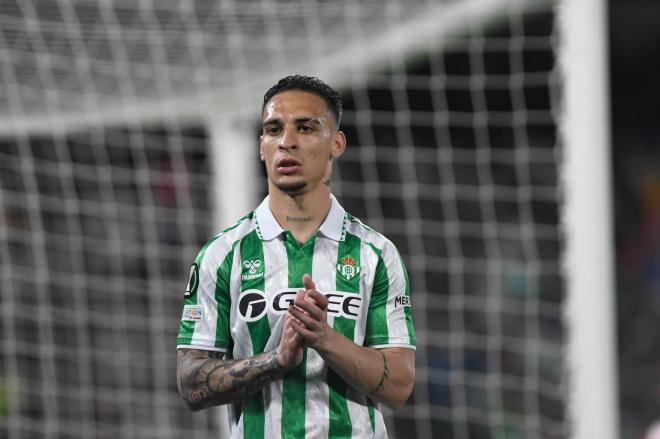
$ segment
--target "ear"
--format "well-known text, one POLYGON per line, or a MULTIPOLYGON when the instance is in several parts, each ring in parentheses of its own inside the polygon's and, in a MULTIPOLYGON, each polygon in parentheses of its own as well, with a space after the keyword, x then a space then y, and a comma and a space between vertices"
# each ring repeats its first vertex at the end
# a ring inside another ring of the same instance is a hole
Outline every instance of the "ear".
POLYGON ((334 136, 331 152, 331 159, 339 158, 344 152, 346 148, 346 139, 345 134, 341 131, 337 131, 334 136))

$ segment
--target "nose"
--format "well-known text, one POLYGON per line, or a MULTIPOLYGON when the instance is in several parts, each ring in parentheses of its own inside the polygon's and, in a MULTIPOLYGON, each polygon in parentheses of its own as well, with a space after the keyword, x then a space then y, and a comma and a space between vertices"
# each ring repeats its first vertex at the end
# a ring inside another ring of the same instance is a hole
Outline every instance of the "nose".
POLYGON ((297 133, 295 127, 288 127, 282 130, 282 135, 280 141, 280 149, 295 149, 297 146, 297 138, 298 140, 297 133))

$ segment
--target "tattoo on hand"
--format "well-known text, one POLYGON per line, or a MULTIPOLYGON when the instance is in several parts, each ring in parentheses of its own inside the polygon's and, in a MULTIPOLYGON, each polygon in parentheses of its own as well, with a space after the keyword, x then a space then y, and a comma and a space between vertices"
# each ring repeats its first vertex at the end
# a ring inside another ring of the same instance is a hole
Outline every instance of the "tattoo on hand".
POLYGON ((369 395, 373 396, 374 395, 380 391, 384 386, 385 382, 388 378, 389 374, 389 368, 387 362, 386 356, 385 355, 382 351, 378 350, 378 352, 382 355, 383 361, 383 373, 378 384, 375 389, 371 391, 369 395))
POLYGON ((206 357, 200 356, 199 350, 179 350, 179 364, 177 375, 180 393, 191 409, 196 410, 247 398, 259 390, 267 383, 282 376, 284 371, 277 361, 275 350, 245 359, 235 360, 218 358, 218 353, 210 353, 206 357))

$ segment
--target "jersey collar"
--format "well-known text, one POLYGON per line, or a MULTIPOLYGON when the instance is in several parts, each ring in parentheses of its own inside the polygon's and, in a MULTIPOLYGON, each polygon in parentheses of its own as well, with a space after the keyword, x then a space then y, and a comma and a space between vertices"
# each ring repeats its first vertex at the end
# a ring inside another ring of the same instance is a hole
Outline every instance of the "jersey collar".
MULTIPOLYGON (((319 229, 319 232, 328 238, 338 241, 343 241, 345 238, 345 228, 346 212, 336 199, 334 195, 330 194, 331 202, 329 213, 319 229)), ((257 231, 261 239, 267 241, 275 238, 285 231, 277 221, 271 211, 269 205, 269 196, 267 196, 258 207, 256 210, 257 231)))

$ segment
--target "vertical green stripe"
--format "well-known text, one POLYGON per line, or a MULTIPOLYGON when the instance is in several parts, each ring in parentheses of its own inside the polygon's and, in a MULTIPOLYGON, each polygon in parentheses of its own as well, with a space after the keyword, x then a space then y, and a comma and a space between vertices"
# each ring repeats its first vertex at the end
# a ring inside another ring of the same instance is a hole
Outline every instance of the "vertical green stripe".
POLYGON ((229 349, 230 328, 229 321, 231 304, 230 297, 230 278, 233 261, 234 251, 237 243, 233 244, 231 249, 217 270, 215 297, 217 305, 217 315, 216 328, 215 347, 229 349))
MULTIPOLYGON (((329 438, 340 438, 351 437, 352 425, 346 397, 346 384, 341 377, 332 370, 328 368, 327 377, 329 392, 329 438)), ((360 247, 361 241, 357 236, 347 233, 344 241, 339 242, 337 258, 336 290, 359 294, 360 268, 360 247)), ((355 327, 356 321, 340 316, 335 316, 333 328, 349 339, 354 340, 355 327)))
POLYGON ((367 319, 366 341, 368 345, 388 343, 389 338, 386 307, 389 291, 389 282, 388 273, 380 251, 375 246, 371 245, 378 257, 375 276, 368 310, 367 319))
MULTIPOLYGON (((406 318, 406 322, 408 334, 412 345, 416 345, 416 335, 413 324, 412 313, 412 306, 405 306, 404 311, 406 318)), ((410 284, 409 275, 403 260, 399 254, 402 271, 403 270, 405 278, 405 295, 410 297, 410 284)))
MULTIPOLYGON (((266 268, 263 253, 263 243, 254 230, 242 239, 240 244, 241 260, 241 291, 252 289, 265 291, 264 273, 266 268), (249 277, 249 267, 254 265, 255 261, 260 261, 260 267, 249 277), (262 273, 261 277, 257 273, 262 273)), ((263 391, 259 391, 247 400, 243 413, 244 438, 264 438, 265 410, 263 391)), ((254 356, 262 352, 270 335, 270 329, 266 313, 262 318, 254 322, 246 322, 250 334, 254 356)))
MULTIPOLYGON (((206 242, 199 252, 195 259, 194 264, 191 270, 196 270, 197 281, 192 287, 191 293, 184 298, 184 305, 197 305, 197 291, 199 284, 199 268, 201 265, 206 252, 210 245, 222 235, 218 235, 206 242)), ((179 331, 177 338, 177 344, 185 345, 191 343, 195 327, 195 321, 181 321, 179 331)))
POLYGON ((375 412, 374 407, 372 402, 368 397, 367 399, 368 411, 372 432, 376 433, 375 432, 375 412))
MULTIPOLYGON (((282 439, 295 438, 301 438, 305 436, 305 410, 306 368, 307 352, 306 349, 301 364, 287 373, 283 378, 282 399, 281 434, 282 439)), ((284 242, 288 259, 288 287, 293 288, 303 288, 302 278, 304 274, 313 275, 312 268, 313 254, 316 236, 315 234, 301 246, 297 242, 290 232, 286 231, 284 235, 284 242)))
MULTIPOLYGON (((241 260, 241 271, 242 275, 241 286, 241 291, 245 291, 251 289, 259 290, 265 293, 265 283, 264 279, 265 267, 263 248, 263 243, 257 235, 256 231, 252 231, 242 239, 240 244, 241 260), (259 260, 260 266, 252 276, 248 277, 251 274, 246 264, 254 263, 259 260)), ((253 355, 261 354, 270 335, 270 329, 266 314, 261 319, 255 322, 247 322, 248 329, 250 333, 253 347, 253 355)))

